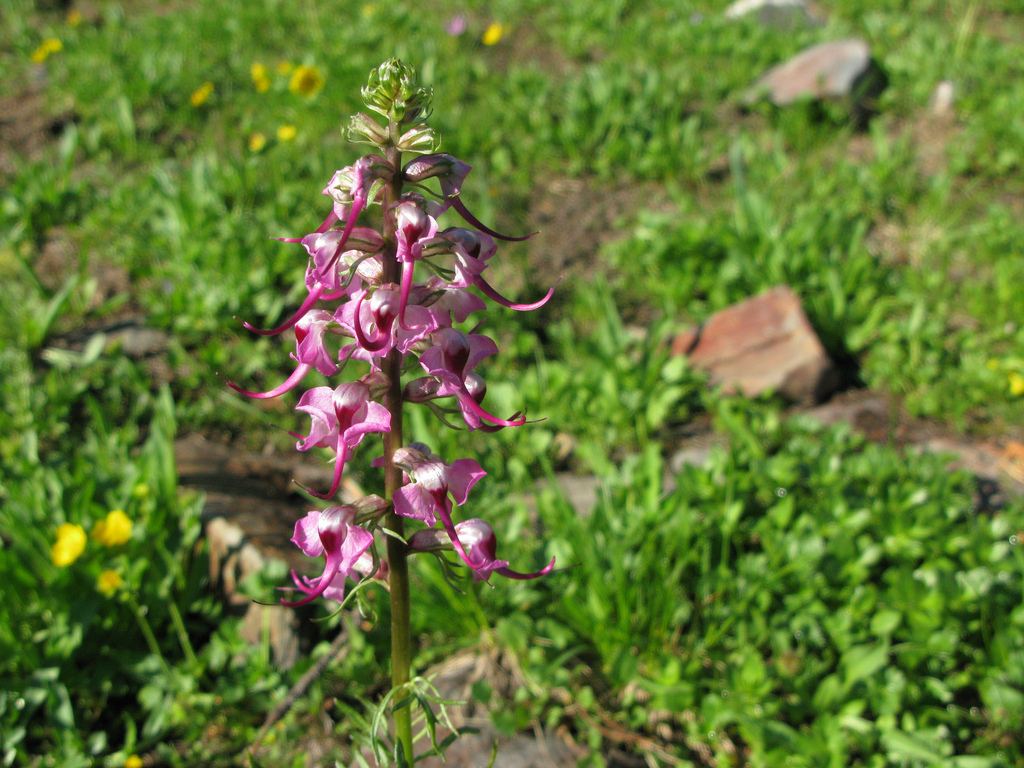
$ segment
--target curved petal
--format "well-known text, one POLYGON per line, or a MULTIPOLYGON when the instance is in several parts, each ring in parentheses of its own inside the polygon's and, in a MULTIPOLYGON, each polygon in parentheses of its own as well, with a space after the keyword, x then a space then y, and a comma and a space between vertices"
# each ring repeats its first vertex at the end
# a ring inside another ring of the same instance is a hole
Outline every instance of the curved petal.
POLYGON ((306 375, 314 367, 310 364, 300 364, 284 383, 273 389, 262 393, 255 393, 247 391, 232 382, 227 382, 227 385, 236 391, 251 398, 262 399, 267 399, 276 397, 289 391, 295 387, 306 375))
POLYGON ((264 330, 258 329, 247 322, 242 323, 247 329, 260 335, 277 335, 295 326, 307 313, 320 298, 324 291, 324 287, 321 283, 317 283, 313 290, 311 290, 305 301, 291 318, 283 324, 271 330, 264 330))
POLYGON ((525 236, 517 237, 505 236, 485 226, 471 213, 466 208, 458 196, 444 198, 470 225, 491 236, 502 240, 515 242, 527 240, 537 233, 531 233, 525 236))
POLYGON ((504 297, 500 294, 483 278, 479 275, 474 276, 473 284, 483 293, 497 303, 511 309, 521 311, 530 311, 539 308, 548 302, 553 295, 556 286, 552 286, 544 297, 538 301, 529 304, 515 303, 504 297))
POLYGON ((510 420, 501 419, 491 414, 476 402, 464 389, 455 395, 460 405, 464 410, 474 414, 480 418, 493 424, 505 427, 514 426, 516 427, 524 425, 526 421, 525 417, 521 416, 516 417, 510 420))

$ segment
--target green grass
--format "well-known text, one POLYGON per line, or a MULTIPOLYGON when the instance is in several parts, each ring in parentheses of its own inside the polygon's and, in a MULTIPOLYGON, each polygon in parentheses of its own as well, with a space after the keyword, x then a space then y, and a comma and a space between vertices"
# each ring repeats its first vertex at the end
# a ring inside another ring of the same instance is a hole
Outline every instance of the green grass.
MULTIPOLYGON (((829 352, 864 385, 888 393, 905 412, 973 438, 1022 438, 1024 230, 1022 61, 1024 22, 1013 1, 833 2, 826 26, 781 34, 749 20, 725 21, 719 3, 430 3, 246 3, 229 13, 215 4, 105 3, 85 8, 77 26, 47 4, 4 0, 0 14, 1 109, 42 113, 38 130, 23 136, 24 117, 4 121, 0 193, 0 573, 0 765, 120 765, 134 752, 171 765, 233 765, 283 691, 311 662, 285 673, 243 643, 207 585, 197 517, 202 501, 180 495, 169 453, 176 433, 201 431, 246 447, 290 449, 291 406, 241 404, 218 378, 272 387, 289 372, 287 350, 274 339, 253 339, 234 316, 266 327, 288 314, 302 298, 302 250, 269 238, 305 235, 324 219, 323 184, 359 153, 340 134, 370 68, 398 54, 435 86, 434 125, 448 150, 475 166, 463 196, 482 219, 519 232, 532 226, 551 187, 589 190, 569 211, 611 204, 614 224, 582 266, 571 266, 552 306, 535 313, 496 312, 487 322, 503 353, 487 365, 490 408, 544 420, 494 435, 453 433, 411 412, 410 431, 447 458, 476 455, 489 474, 473 500, 502 536, 502 554, 524 571, 554 555, 574 567, 538 582, 456 592, 420 563, 422 666, 461 646, 512 659, 524 685, 510 701, 479 688, 503 730, 562 725, 592 749, 591 766, 632 732, 629 748, 660 764, 884 766, 1024 766, 1024 650, 1021 646, 1024 505, 973 511, 971 478, 946 471, 944 462, 781 418, 779 402, 724 400, 665 348, 673 331, 779 282, 792 285, 829 352), (870 126, 857 132, 837 108, 741 109, 742 92, 766 68, 816 41, 863 35, 891 78, 870 126), (48 551, 61 522, 90 526, 114 508, 134 518, 134 538, 117 551, 92 542, 72 567, 54 567, 48 551), (729 448, 661 485, 672 434, 698 414, 711 413, 729 448), (528 513, 521 492, 564 469, 597 475, 603 484, 596 508, 583 517, 549 489, 528 513), (169 333, 164 375, 96 335, 129 319, 169 333), (315 97, 292 94, 278 63, 316 65, 326 82, 315 97), (928 100, 940 79, 955 83, 954 115, 933 117, 928 100), (120 569, 127 588, 108 600, 92 586, 106 568, 120 569), (468 31, 452 38, 443 29, 454 13, 466 14, 468 31), (271 87, 259 93, 250 74, 253 63, 266 65, 271 87), (30 56, 49 37, 64 45, 37 65, 30 56), (496 46, 479 41, 491 21, 508 27, 496 46), (214 87, 203 105, 190 99, 207 81, 214 87)), ((352 629, 351 651, 286 719, 274 748, 280 764, 300 764, 302 747, 288 746, 335 696, 339 761, 352 734, 342 719, 384 686, 386 608, 375 630, 352 629)), ((494 282, 529 295, 547 256, 528 244, 501 249, 494 282)), ((372 485, 368 457, 352 463, 372 485)))

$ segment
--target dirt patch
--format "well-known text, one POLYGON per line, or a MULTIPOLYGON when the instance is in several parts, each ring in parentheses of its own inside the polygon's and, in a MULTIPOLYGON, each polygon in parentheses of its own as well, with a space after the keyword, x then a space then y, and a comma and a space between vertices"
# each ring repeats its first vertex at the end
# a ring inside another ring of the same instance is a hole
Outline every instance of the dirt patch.
POLYGON ((53 105, 48 103, 45 92, 46 70, 34 69, 29 83, 17 93, 0 95, 0 179, 6 180, 13 176, 18 166, 41 158, 69 125, 77 119, 73 110, 67 109, 53 112, 53 105))
POLYGON ((662 188, 655 184, 603 183, 588 179, 560 178, 535 191, 529 213, 531 225, 539 232, 528 243, 529 284, 548 287, 560 279, 569 283, 578 282, 585 285, 593 280, 594 270, 608 271, 608 265, 600 263, 599 252, 604 245, 624 236, 621 222, 630 220, 641 208, 656 208, 667 203, 667 196, 662 188))

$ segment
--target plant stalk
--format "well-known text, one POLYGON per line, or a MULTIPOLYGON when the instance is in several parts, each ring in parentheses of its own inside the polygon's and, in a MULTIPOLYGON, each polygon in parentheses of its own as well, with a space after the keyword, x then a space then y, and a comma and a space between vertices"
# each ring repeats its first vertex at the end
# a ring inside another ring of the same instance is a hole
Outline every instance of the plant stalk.
MULTIPOLYGON (((411 640, 409 575, 403 520, 394 510, 393 503, 385 518, 385 527, 397 535, 387 537, 391 607, 391 668, 392 686, 396 691, 393 709, 394 734, 408 765, 413 765, 413 744, 410 706, 400 706, 407 696, 397 691, 409 683, 411 675, 411 640)), ((402 355, 398 349, 394 349, 385 357, 384 370, 391 382, 384 398, 384 404, 391 416, 391 429, 384 436, 385 478, 385 499, 390 503, 402 484, 402 470, 394 464, 394 454, 403 444, 401 367, 402 355)), ((397 260, 397 227, 393 207, 398 201, 402 193, 401 153, 395 145, 385 149, 386 157, 395 170, 395 178, 385 187, 383 205, 383 283, 399 283, 401 266, 397 260)), ((392 120, 389 132, 396 142, 401 128, 392 120)))

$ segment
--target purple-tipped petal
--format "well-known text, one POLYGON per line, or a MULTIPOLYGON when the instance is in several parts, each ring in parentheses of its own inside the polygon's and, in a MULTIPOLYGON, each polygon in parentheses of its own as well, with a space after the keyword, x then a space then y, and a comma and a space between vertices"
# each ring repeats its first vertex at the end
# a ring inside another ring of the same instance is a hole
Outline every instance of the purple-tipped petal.
POLYGON ((514 571, 506 567, 494 569, 494 572, 512 579, 521 580, 528 580, 538 578, 552 572, 555 565, 555 558, 553 557, 549 564, 541 570, 531 574, 525 574, 514 571))
POLYGON ((270 330, 262 330, 256 328, 247 322, 243 322, 244 327, 253 332, 263 336, 277 335, 292 328, 302 319, 321 297, 324 291, 324 286, 318 282, 315 287, 309 294, 304 302, 292 317, 282 325, 270 330))
POLYGON ((333 498, 339 489, 346 458, 346 450, 343 442, 339 439, 331 488, 326 494, 322 494, 309 488, 303 488, 314 497, 326 500, 333 498))
POLYGON ((510 420, 501 419, 488 412, 473 399, 469 394, 464 392, 456 395, 463 408, 470 411, 481 419, 503 427, 516 427, 524 425, 526 421, 525 417, 520 416, 510 420))
POLYGON ((236 391, 246 396, 257 399, 267 399, 276 397, 289 391, 295 387, 309 372, 314 367, 310 364, 300 364, 284 383, 273 389, 262 393, 255 393, 247 391, 232 382, 227 382, 227 385, 236 391))
POLYGON ((552 286, 544 297, 539 301, 527 304, 521 303, 515 303, 502 296, 479 275, 474 276, 473 284, 483 293, 497 303, 508 308, 519 311, 530 311, 539 308, 548 302, 553 295, 556 286, 552 286))
POLYGON ((515 237, 503 235, 489 228, 483 224, 471 213, 468 210, 458 197, 453 197, 445 198, 456 211, 472 226, 489 235, 505 241, 509 241, 513 242, 524 241, 537 234, 536 232, 520 237, 515 237))

